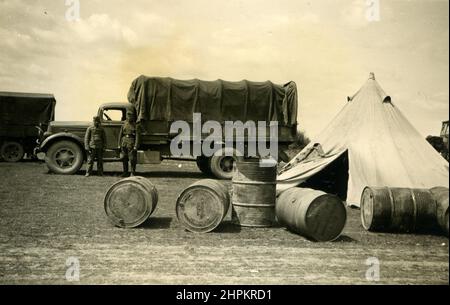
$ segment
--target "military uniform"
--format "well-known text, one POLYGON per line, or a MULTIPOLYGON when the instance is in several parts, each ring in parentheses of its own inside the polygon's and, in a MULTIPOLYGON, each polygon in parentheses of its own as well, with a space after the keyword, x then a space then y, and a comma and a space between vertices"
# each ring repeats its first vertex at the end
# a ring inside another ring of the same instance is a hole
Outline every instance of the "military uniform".
POLYGON ((121 150, 121 155, 123 166, 124 176, 128 175, 128 161, 131 165, 131 174, 135 175, 136 171, 137 157, 137 150, 139 146, 140 142, 140 132, 139 125, 133 121, 128 119, 121 128, 119 135, 119 146, 121 150))
POLYGON ((88 127, 85 137, 85 148, 88 153, 88 167, 86 175, 87 177, 91 174, 93 167, 94 161, 97 160, 97 169, 99 175, 103 175, 103 152, 105 148, 106 144, 106 134, 104 129, 100 125, 96 126, 95 125, 88 127))

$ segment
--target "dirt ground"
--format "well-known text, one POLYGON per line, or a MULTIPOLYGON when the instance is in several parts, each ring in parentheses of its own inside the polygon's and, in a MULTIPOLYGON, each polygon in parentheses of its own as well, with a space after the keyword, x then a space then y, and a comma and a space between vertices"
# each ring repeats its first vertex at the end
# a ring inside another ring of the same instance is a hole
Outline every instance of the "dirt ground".
POLYGON ((178 222, 175 215, 175 204, 178 194, 191 183, 206 177, 198 171, 194 162, 165 161, 160 165, 139 166, 140 175, 150 179, 159 190, 159 200, 157 208, 151 217, 143 226, 133 229, 124 229, 113 227, 106 218, 103 207, 103 198, 110 185, 119 180, 120 164, 106 164, 106 177, 84 177, 84 170, 73 176, 64 176, 48 174, 45 164, 37 162, 0 163, 0 283, 5 284, 193 284, 429 284, 449 284, 449 250, 447 237, 429 234, 412 235, 402 234, 381 234, 366 232, 360 224, 359 210, 348 208, 348 222, 343 234, 336 242, 315 243, 279 227, 261 229, 238 227, 231 224, 229 215, 215 232, 204 234, 196 234, 185 231, 178 222), (66 281, 67 261, 70 256, 79 260, 79 282, 66 281), (379 260, 380 281, 370 281, 365 278, 370 268, 371 256, 379 260))

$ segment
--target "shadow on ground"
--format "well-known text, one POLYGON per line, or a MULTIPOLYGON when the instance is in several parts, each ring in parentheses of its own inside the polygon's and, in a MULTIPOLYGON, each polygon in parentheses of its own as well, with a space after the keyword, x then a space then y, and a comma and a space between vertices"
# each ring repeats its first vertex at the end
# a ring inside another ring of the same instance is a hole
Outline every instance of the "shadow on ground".
MULTIPOLYGON (((170 171, 154 171, 152 172, 137 172, 136 176, 148 178, 179 178, 202 179, 211 178, 211 176, 198 172, 192 172, 170 171)), ((105 171, 103 176, 108 177, 113 177, 124 178, 122 176, 123 172, 117 171, 110 171, 106 172, 105 171)), ((80 176, 84 176, 87 172, 84 170, 80 170, 74 175, 80 176)), ((92 176, 98 176, 97 171, 93 171, 92 176)), ((53 174, 50 171, 49 174, 53 174)))
POLYGON ((172 218, 170 217, 151 217, 145 221, 140 227, 146 229, 166 229, 170 228, 171 222, 172 222, 172 218))

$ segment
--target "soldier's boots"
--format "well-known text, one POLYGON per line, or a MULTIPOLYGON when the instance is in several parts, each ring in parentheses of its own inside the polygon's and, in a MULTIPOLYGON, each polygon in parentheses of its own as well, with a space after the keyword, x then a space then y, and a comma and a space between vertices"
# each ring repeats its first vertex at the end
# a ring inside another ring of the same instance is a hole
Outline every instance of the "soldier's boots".
POLYGON ((122 177, 128 177, 129 175, 128 162, 124 163, 126 162, 123 162, 123 172, 121 176, 122 177))
POLYGON ((97 172, 98 176, 103 176, 104 174, 104 172, 103 163, 97 163, 97 172))
POLYGON ((92 171, 92 166, 90 165, 88 165, 88 167, 86 171, 85 177, 89 177, 91 175, 92 171))

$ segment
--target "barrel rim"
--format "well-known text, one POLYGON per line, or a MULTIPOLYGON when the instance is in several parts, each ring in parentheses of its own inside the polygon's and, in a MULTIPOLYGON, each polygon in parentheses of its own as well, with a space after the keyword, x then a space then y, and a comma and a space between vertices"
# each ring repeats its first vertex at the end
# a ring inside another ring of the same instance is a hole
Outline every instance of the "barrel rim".
POLYGON ((104 209, 108 219, 112 224, 118 227, 125 228, 134 228, 142 224, 149 218, 156 208, 158 200, 158 193, 156 187, 149 180, 142 177, 138 178, 144 178, 151 188, 151 197, 144 196, 145 205, 146 207, 144 212, 141 217, 134 221, 125 223, 115 216, 113 212, 108 203, 108 199, 110 198, 112 193, 116 187, 120 186, 126 183, 133 182, 133 187, 137 186, 143 191, 148 191, 142 184, 140 179, 133 179, 138 177, 130 177, 118 181, 111 185, 106 193, 104 197, 104 209), (149 200, 152 202, 151 207, 149 204, 149 200))
MULTIPOLYGON (((222 217, 215 217, 214 221, 208 225, 203 227, 196 227, 192 225, 186 221, 182 221, 182 219, 186 219, 180 211, 179 212, 180 208, 179 204, 184 195, 190 191, 197 189, 202 189, 207 191, 213 195, 217 200, 214 202, 220 202, 221 196, 217 191, 205 185, 197 184, 203 180, 201 180, 192 184, 185 189, 178 195, 175 206, 175 210, 177 218, 180 224, 186 229, 191 232, 196 233, 207 233, 212 231, 218 227, 225 217, 228 211, 230 204, 230 198, 228 192, 225 192, 226 202, 226 208, 223 204, 219 204, 216 206, 220 206, 220 210, 222 211, 222 217)), ((205 180, 210 180, 216 182, 216 180, 210 179, 202 179, 205 180)))
POLYGON ((371 229, 373 221, 373 214, 374 210, 373 203, 372 201, 371 208, 371 217, 370 222, 367 222, 364 211, 367 208, 365 204, 365 194, 366 192, 370 192, 370 194, 373 198, 374 195, 372 191, 373 187, 367 186, 365 186, 361 194, 360 205, 360 211, 361 222, 364 229, 368 231, 371 229))
POLYGON ((247 203, 237 202, 233 201, 232 204, 234 206, 244 207, 248 207, 252 208, 261 207, 271 209, 275 207, 276 205, 276 203, 272 204, 257 204, 247 203))
POLYGON ((234 180, 233 178, 232 183, 235 184, 253 185, 275 185, 277 184, 276 181, 271 182, 265 181, 250 181, 234 180))

